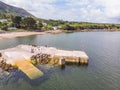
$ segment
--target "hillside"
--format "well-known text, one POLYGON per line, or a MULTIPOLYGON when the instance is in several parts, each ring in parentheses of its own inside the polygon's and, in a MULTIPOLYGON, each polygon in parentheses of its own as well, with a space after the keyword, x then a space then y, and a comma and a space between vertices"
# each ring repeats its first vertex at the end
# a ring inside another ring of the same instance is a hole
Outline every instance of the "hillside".
POLYGON ((0 12, 10 14, 8 13, 17 15, 22 16, 34 16, 25 10, 21 8, 15 7, 4 3, 0 1, 0 12))

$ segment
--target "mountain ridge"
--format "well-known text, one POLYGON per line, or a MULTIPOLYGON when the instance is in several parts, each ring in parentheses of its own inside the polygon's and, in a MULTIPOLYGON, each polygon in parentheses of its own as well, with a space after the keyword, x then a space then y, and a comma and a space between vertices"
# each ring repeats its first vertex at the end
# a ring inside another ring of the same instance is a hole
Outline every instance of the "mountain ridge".
POLYGON ((36 17, 32 15, 32 14, 21 8, 10 5, 7 4, 1 1, 0 2, 0 12, 4 13, 8 13, 6 14, 11 13, 17 15, 27 17, 25 16, 29 16, 36 17))

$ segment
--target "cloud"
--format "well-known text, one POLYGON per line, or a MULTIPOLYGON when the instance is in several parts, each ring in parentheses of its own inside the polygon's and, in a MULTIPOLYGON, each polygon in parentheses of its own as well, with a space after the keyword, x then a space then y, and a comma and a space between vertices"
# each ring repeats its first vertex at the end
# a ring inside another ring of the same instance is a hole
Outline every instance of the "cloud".
POLYGON ((27 10, 28 11, 34 15, 40 18, 51 19, 60 19, 72 21, 77 21, 90 22, 94 22, 111 23, 120 23, 120 4, 119 0, 0 0, 8 4, 15 6, 20 7, 27 10))

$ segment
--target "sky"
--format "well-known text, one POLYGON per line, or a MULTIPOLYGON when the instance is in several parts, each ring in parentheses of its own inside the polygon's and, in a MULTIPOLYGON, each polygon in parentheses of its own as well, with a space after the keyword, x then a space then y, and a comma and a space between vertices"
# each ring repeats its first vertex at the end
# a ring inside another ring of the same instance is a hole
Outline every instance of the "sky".
POLYGON ((120 0, 0 0, 8 4, 22 8, 26 10, 35 16, 41 18, 47 19, 64 20, 71 21, 88 22, 106 23, 120 23, 120 0))

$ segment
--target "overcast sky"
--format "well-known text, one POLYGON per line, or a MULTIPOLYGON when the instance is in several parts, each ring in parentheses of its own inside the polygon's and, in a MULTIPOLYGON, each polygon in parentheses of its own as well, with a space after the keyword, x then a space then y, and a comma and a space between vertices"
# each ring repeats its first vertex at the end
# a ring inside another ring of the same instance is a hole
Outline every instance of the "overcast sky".
POLYGON ((93 22, 110 23, 120 23, 120 0, 0 0, 8 4, 15 6, 20 7, 26 10, 31 13, 37 17, 47 19, 59 19, 73 21, 93 22))

